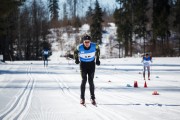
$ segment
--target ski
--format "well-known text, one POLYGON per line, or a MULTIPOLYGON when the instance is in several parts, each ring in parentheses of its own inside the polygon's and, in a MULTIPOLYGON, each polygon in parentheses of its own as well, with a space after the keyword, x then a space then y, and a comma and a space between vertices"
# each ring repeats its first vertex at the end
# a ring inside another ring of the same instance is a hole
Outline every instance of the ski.
POLYGON ((91 104, 96 107, 97 107, 97 104, 91 104))
POLYGON ((91 101, 91 104, 96 107, 97 107, 97 103, 95 101, 91 101))
POLYGON ((91 100, 91 103, 92 105, 97 107, 97 104, 95 100, 91 100))
POLYGON ((86 104, 85 103, 80 105, 82 105, 82 106, 86 107, 86 104))
POLYGON ((84 99, 81 99, 80 104, 84 106, 85 108, 86 106, 86 104, 84 99))

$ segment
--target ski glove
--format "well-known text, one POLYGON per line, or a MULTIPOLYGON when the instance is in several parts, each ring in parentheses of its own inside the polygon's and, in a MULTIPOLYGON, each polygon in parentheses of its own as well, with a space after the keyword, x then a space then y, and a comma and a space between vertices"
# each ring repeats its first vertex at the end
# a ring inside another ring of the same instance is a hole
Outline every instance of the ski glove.
POLYGON ((79 64, 80 62, 77 58, 75 61, 76 64, 79 64))
POLYGON ((100 66, 98 65, 100 65, 100 62, 98 58, 96 61, 96 65, 100 66))

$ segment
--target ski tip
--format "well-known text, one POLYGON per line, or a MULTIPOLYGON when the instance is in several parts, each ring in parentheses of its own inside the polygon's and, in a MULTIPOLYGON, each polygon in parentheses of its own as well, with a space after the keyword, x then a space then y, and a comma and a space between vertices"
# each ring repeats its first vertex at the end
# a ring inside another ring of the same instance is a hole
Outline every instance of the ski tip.
POLYGON ((86 107, 86 104, 80 104, 85 107, 86 107))
POLYGON ((93 106, 97 107, 99 106, 95 105, 93 106))
POLYGON ((97 103, 93 104, 92 105, 96 107, 97 107, 97 103))

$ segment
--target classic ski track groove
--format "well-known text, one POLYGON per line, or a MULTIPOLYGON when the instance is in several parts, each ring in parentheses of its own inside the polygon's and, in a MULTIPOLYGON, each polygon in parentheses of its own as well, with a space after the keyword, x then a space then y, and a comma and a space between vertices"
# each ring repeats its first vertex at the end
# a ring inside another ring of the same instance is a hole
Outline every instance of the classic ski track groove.
MULTIPOLYGON (((123 101, 121 100, 128 101, 132 103, 134 103, 134 105, 139 104, 141 103, 141 105, 148 106, 148 105, 151 106, 151 105, 158 106, 169 106, 167 104, 155 103, 149 100, 147 100, 143 98, 137 98, 134 100, 132 101, 134 102, 131 102, 131 98, 130 98, 127 96, 123 96, 119 94, 118 94, 115 96, 105 93, 107 92, 102 92, 102 94, 105 94, 111 97, 114 97, 115 99, 122 98, 124 98, 120 100, 123 101), (142 103, 142 101, 147 101, 144 103, 145 102, 142 103)), ((106 84, 108 84, 108 85, 113 87, 114 86, 116 85, 109 83, 111 84, 107 83, 107 81, 106 84)), ((101 88, 102 91, 110 91, 108 90, 101 88)), ((151 93, 146 96, 149 97, 153 95, 151 93)), ((104 81, 101 79, 106 79, 104 78, 99 78, 99 80, 104 81)), ((145 88, 141 87, 141 88, 138 89, 147 89, 149 88, 145 88)), ((179 106, 180 106, 180 105, 176 105, 179 106)), ((174 106, 176 106, 175 104, 174 106)))
MULTIPOLYGON (((71 92, 68 85, 64 83, 64 82, 61 78, 60 80, 58 76, 58 78, 55 76, 52 77, 57 81, 57 82, 62 90, 63 90, 64 94, 68 95, 70 97, 76 101, 76 102, 80 104, 79 101, 80 103, 79 99, 79 96, 75 93, 71 92)), ((90 108, 92 110, 93 109, 93 112, 99 116, 100 116, 100 119, 105 120, 110 120, 108 118, 103 115, 103 114, 96 110, 94 110, 96 108, 93 108, 94 106, 91 107, 92 106, 88 106, 88 108, 90 108), (97 112, 94 112, 95 111, 97 112)), ((87 108, 87 104, 83 105, 82 106, 86 108, 87 108)), ((49 74, 49 72, 46 73, 49 74)))
MULTIPOLYGON (((86 102, 85 106, 83 107, 88 108, 95 112, 95 114, 96 114, 101 118, 99 119, 106 120, 112 120, 114 119, 114 115, 115 116, 120 119, 123 120, 127 120, 123 118, 125 117, 119 116, 119 115, 114 113, 114 112, 109 109, 107 109, 97 104, 96 106, 93 105, 89 105, 89 103, 91 104, 91 101, 89 101, 87 102, 86 102), (107 113, 106 116, 103 114, 104 112, 107 113), (105 111, 103 112, 99 111, 101 110, 105 111)), ((61 79, 57 81, 59 82, 64 86, 63 89, 66 88, 66 90, 64 90, 66 93, 67 94, 74 99, 79 102, 79 95, 76 95, 78 94, 74 92, 70 92, 72 91, 70 90, 68 85, 62 80, 63 79, 63 77, 62 75, 61 77, 62 79, 61 79)))
MULTIPOLYGON (((139 105, 148 106, 146 107, 151 106, 157 106, 161 107, 164 106, 168 107, 168 106, 167 104, 155 103, 154 102, 143 98, 139 98, 133 99, 133 101, 127 96, 125 96, 118 94, 116 96, 108 94, 107 92, 103 92, 101 93, 107 96, 110 96, 111 98, 118 99, 121 101, 129 102, 130 103, 126 104, 123 105, 128 105, 128 104, 130 105, 139 105), (142 101, 146 101, 147 102, 142 102, 142 101)), ((110 91, 105 89, 101 88, 103 89, 97 89, 98 92, 98 90, 101 91, 110 91)), ((179 111, 172 108, 170 109, 175 112, 179 112, 179 111)), ((109 84, 107 81, 106 84, 108 84, 110 86, 114 86, 114 84, 109 84)), ((104 82, 105 81, 101 79, 103 78, 97 78, 100 80, 104 82)), ((108 109, 110 111, 112 111, 112 109, 108 109)), ((148 89, 146 88, 140 88, 143 89, 148 89)), ((104 106, 100 106, 103 107, 106 109, 104 106)), ((127 74, 126 74, 126 75, 130 76, 127 74)), ((147 97, 149 96, 148 94, 147 97)), ((173 105, 168 105, 171 106, 173 105)), ((180 105, 176 105, 179 106, 180 106, 180 105)), ((155 119, 157 118, 152 118, 155 119)), ((104 77, 103 79, 105 79, 104 77)), ((150 95, 151 97, 151 94, 150 95)))
MULTIPOLYGON (((0 120, 2 119, 6 120, 7 119, 19 119, 25 111, 26 110, 28 109, 28 104, 31 99, 35 82, 35 78, 36 80, 38 78, 33 75, 33 77, 31 73, 32 68, 31 66, 27 66, 26 72, 27 74, 27 82, 25 86, 24 85, 24 89, 19 92, 18 93, 16 100, 12 103, 11 107, 10 107, 0 115, 0 120), (15 110, 18 109, 17 111, 15 110)), ((111 108, 102 103, 97 103, 97 107, 92 105, 91 106, 90 100, 87 100, 86 102, 86 106, 84 110, 88 110, 88 109, 95 113, 99 119, 106 120, 112 120, 115 118, 117 118, 121 120, 125 120, 129 119, 118 112, 119 111, 116 112, 111 108)), ((130 105, 136 105, 136 103, 141 105, 148 106, 167 106, 168 108, 168 104, 153 103, 151 100, 149 100, 142 98, 137 98, 135 101, 133 98, 133 102, 128 96, 119 94, 115 94, 117 95, 115 96, 108 93, 113 92, 113 89, 112 91, 108 89, 99 88, 95 90, 98 92, 99 90, 103 95, 107 97, 108 96, 118 101, 125 102, 130 105), (146 101, 146 102, 143 101, 147 100, 146 101)), ((70 97, 77 102, 78 105, 79 103, 79 94, 75 91, 71 90, 71 89, 65 81, 64 75, 60 76, 52 74, 51 73, 49 68, 45 67, 45 74, 41 75, 44 77, 48 76, 49 78, 53 79, 53 82, 56 82, 62 92, 63 95, 67 95, 67 97, 70 97)), ((106 81, 104 81, 105 77, 98 77, 98 79, 102 82, 103 82, 108 86, 112 87, 116 87, 119 85, 109 83, 106 81)), ((124 78, 129 77, 131 77, 131 79, 137 79, 134 77, 130 76, 130 75, 123 72, 123 74, 124 78)), ((171 110, 176 112, 179 113, 179 111, 177 110, 173 110, 173 107, 171 110)), ((147 88, 139 88, 142 89, 149 89, 147 88)), ((104 102, 108 102, 107 99, 106 101, 102 101, 104 102)), ((153 120, 157 119, 155 118, 153 118, 153 120)), ((149 96, 148 94, 146 98, 149 96)))
POLYGON ((11 119, 16 120, 23 112, 26 108, 31 95, 34 84, 34 79, 31 74, 31 70, 32 70, 31 66, 28 66, 26 70, 26 73, 29 80, 28 81, 24 89, 21 93, 17 98, 16 100, 9 110, 2 114, 0 117, 1 120, 4 119, 6 120, 7 118, 8 120, 11 119))

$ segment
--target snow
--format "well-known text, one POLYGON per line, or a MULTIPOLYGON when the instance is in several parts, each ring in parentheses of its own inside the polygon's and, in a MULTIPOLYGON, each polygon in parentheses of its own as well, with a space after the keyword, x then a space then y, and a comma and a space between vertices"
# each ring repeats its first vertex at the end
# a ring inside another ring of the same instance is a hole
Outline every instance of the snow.
MULTIPOLYGON (((179 120, 180 114, 180 57, 153 57, 153 62, 151 66, 151 80, 146 80, 147 88, 144 87, 145 82, 142 76, 142 68, 141 57, 114 58, 110 59, 102 59, 102 57, 108 54, 108 51, 106 45, 110 40, 110 36, 115 35, 116 28, 112 22, 110 28, 106 29, 108 33, 103 34, 103 43, 100 47, 101 51, 101 66, 96 66, 95 78, 94 76, 96 102, 97 100, 97 107, 90 104, 90 95, 88 81, 86 85, 86 107, 80 105, 80 89, 81 79, 79 65, 74 64, 74 60, 62 57, 69 48, 67 46, 74 43, 74 35, 69 36, 65 33, 62 37, 67 40, 62 51, 60 45, 60 44, 56 42, 56 34, 52 32, 52 36, 51 41, 55 41, 52 44, 52 56, 49 57, 49 63, 48 67, 43 67, 43 61, 13 61, 15 62, 6 61, 6 63, 0 62, 0 120, 10 120, 14 119, 23 120, 179 120), (157 91, 160 95, 152 95, 153 91, 157 91), (133 87, 136 80, 139 88, 133 87)), ((87 31, 89 26, 85 24, 81 30, 82 33, 87 31)))
POLYGON ((84 31, 88 31, 90 28, 91 27, 87 24, 85 24, 81 26, 83 27, 79 28, 84 31))
POLYGON ((144 88, 144 81, 142 77, 142 69, 141 58, 132 58, 110 59, 101 59, 101 66, 97 66, 94 80, 95 84, 95 90, 97 105, 96 107, 90 104, 90 97, 87 83, 86 90, 86 108, 79 104, 80 100, 80 85, 81 81, 79 65, 74 64, 74 61, 59 57, 60 53, 57 51, 51 56, 48 67, 44 67, 42 61, 22 61, 6 62, 6 64, 1 64, 0 71, 0 119, 7 120, 15 119, 24 120, 98 120, 174 120, 179 120, 180 108, 180 94, 179 96, 180 88, 180 57, 172 58, 153 58, 153 62, 151 68, 151 80, 146 80, 148 88, 144 88), (138 84, 138 88, 133 88, 135 80, 138 84), (152 95, 153 91, 157 91, 160 95, 152 95), (128 83, 131 87, 127 87, 128 83))

